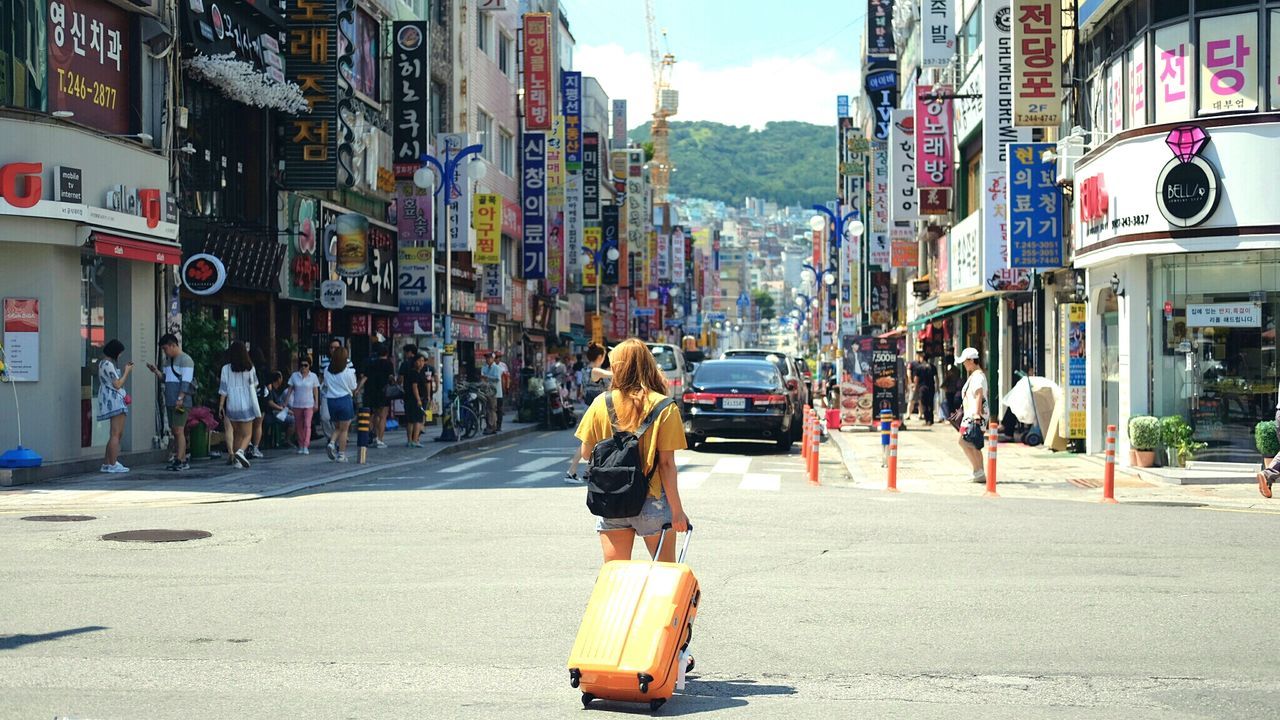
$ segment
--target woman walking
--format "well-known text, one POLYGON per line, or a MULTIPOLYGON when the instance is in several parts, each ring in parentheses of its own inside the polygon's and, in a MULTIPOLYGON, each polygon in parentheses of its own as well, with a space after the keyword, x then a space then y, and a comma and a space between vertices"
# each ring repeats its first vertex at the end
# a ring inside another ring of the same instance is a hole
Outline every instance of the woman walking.
POLYGON ((246 455, 252 459, 260 459, 264 457, 260 449, 265 419, 270 413, 268 406, 268 389, 271 384, 271 371, 266 361, 265 356, 260 348, 254 347, 249 353, 255 372, 258 385, 258 392, 259 416, 253 421, 252 430, 252 438, 246 450, 246 455))
MULTIPOLYGON (((630 559, 636 535, 643 538, 651 556, 655 554, 664 524, 670 523, 675 532, 687 532, 690 525, 679 494, 674 452, 687 447, 679 410, 673 403, 659 413, 652 426, 641 439, 641 458, 646 472, 653 472, 648 495, 640 513, 635 517, 614 519, 598 518, 596 528, 601 544, 604 562, 630 559)), ((653 355, 641 341, 633 338, 618 345, 608 356, 613 374, 609 402, 595 402, 588 408, 575 435, 582 443, 579 456, 588 461, 594 445, 613 434, 614 430, 635 431, 655 407, 666 398, 666 383, 653 355)), ((663 544, 661 562, 675 561, 675 542, 663 544)))
POLYGON ((311 371, 311 361, 304 356, 299 363, 299 369, 292 374, 288 383, 289 387, 287 403, 293 414, 295 421, 294 426, 300 455, 308 455, 312 432, 312 420, 320 402, 320 381, 317 375, 311 371))
MULTIPOLYGON (((386 393, 388 387, 392 382, 396 369, 389 357, 390 353, 387 345, 380 343, 375 346, 374 352, 376 357, 368 368, 363 403, 372 410, 372 429, 374 437, 373 446, 377 448, 387 448, 384 438, 391 403, 386 393)), ((409 391, 405 387, 404 394, 409 391)))
POLYGON ((327 454, 331 460, 338 462, 347 462, 345 450, 347 444, 349 427, 355 416, 354 395, 359 392, 364 384, 364 380, 358 380, 354 368, 349 363, 348 349, 339 347, 331 352, 329 365, 324 372, 324 391, 325 401, 334 430, 326 447, 327 454))
POLYGON ((963 413, 960 425, 961 436, 958 443, 971 465, 974 483, 986 483, 986 478, 982 466, 982 445, 987 427, 988 410, 987 405, 987 379, 981 363, 979 352, 975 348, 970 347, 964 349, 955 362, 955 366, 962 366, 968 376, 961 391, 963 413))
POLYGON ((123 388, 133 370, 133 362, 126 363, 122 372, 118 369, 119 358, 125 349, 123 343, 117 339, 111 339, 102 349, 103 359, 98 362, 99 395, 97 421, 109 421, 109 437, 105 450, 104 461, 100 468, 101 473, 128 473, 129 469, 121 464, 118 459, 129 407, 128 396, 123 388))
POLYGON ((425 420, 425 405, 428 401, 428 384, 424 369, 426 365, 426 356, 420 354, 413 356, 411 365, 402 376, 404 390, 406 447, 419 448, 425 447, 420 440, 425 420))
POLYGON ((228 451, 231 456, 231 464, 244 469, 250 468, 250 460, 246 452, 250 444, 255 421, 262 415, 259 404, 257 374, 244 343, 236 340, 228 350, 228 363, 221 368, 219 388, 219 414, 230 427, 223 429, 227 433, 228 451))
MULTIPOLYGON (((583 371, 582 398, 589 408, 599 396, 610 389, 611 372, 602 368, 606 357, 605 347, 597 343, 592 343, 588 348, 586 355, 587 363, 583 371)), ((571 462, 563 480, 568 484, 583 484, 577 472, 582 457, 581 453, 575 453, 571 459, 571 462)))

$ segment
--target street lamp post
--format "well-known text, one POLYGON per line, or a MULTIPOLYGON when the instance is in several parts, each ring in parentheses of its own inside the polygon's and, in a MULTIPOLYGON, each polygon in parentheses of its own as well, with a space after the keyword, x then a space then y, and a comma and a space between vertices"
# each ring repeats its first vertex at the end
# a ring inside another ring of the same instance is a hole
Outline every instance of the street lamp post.
MULTIPOLYGON (((854 236, 859 236, 864 232, 863 224, 858 220, 859 212, 856 208, 843 215, 839 214, 820 204, 816 204, 811 207, 820 214, 813 217, 810 222, 811 229, 819 231, 825 228, 828 218, 832 225, 832 235, 837 253, 837 257, 841 257, 841 250, 846 229, 854 236)), ((834 290, 836 301, 836 324, 834 336, 836 347, 835 358, 840 358, 843 353, 842 337, 843 331, 843 321, 840 304, 841 298, 840 263, 836 262, 833 272, 825 273, 823 279, 830 291, 834 290)))
MULTIPOLYGON (((432 191, 439 199, 437 206, 437 222, 438 236, 444 248, 446 263, 446 289, 442 319, 444 347, 442 363, 443 398, 446 406, 442 415, 442 433, 436 440, 442 442, 452 442, 458 439, 453 427, 452 414, 447 407, 453 391, 454 379, 454 344, 451 313, 452 263, 452 249, 448 235, 448 209, 453 191, 457 189, 455 179, 456 171, 463 159, 471 156, 476 160, 483 149, 483 144, 473 144, 460 149, 451 158, 446 151, 444 161, 425 153, 421 157, 422 165, 413 177, 416 187, 432 191), (441 180, 437 183, 430 169, 435 169, 441 180)), ((487 169, 483 162, 474 162, 468 169, 468 180, 483 180, 487 169)), ((465 226, 470 220, 459 217, 459 223, 465 226)))
POLYGON ((604 269, 602 257, 610 262, 616 262, 620 257, 617 240, 607 242, 600 250, 583 247, 582 252, 584 262, 589 262, 594 269, 596 305, 595 313, 598 318, 601 314, 601 280, 604 269))

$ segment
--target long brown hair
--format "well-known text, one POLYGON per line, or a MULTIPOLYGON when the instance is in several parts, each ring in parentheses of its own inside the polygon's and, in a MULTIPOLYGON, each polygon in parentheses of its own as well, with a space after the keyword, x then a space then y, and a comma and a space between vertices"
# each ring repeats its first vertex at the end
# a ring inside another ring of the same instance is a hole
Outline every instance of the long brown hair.
POLYGON ((328 369, 329 373, 335 375, 341 374, 347 368, 348 360, 348 351, 342 347, 338 347, 330 355, 330 363, 328 369))
POLYGON ((243 372, 255 369, 245 345, 242 341, 235 341, 230 346, 228 352, 228 360, 233 371, 238 372, 243 372))
POLYGON ((618 392, 623 400, 616 408, 620 430, 635 431, 643 421, 647 397, 650 392, 667 393, 667 385, 652 353, 646 345, 637 339, 632 338, 622 342, 609 353, 609 359, 613 372, 612 389, 618 392))

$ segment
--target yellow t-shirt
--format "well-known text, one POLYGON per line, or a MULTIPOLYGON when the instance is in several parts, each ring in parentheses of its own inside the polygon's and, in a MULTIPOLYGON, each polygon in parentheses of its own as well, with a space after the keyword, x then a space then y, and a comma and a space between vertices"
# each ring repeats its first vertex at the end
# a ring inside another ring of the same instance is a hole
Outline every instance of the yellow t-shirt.
MULTIPOLYGON (((674 403, 660 413, 653 425, 641 439, 642 460, 646 473, 654 467, 658 451, 672 451, 685 449, 687 444, 682 421, 678 407, 674 403)), ((590 406, 581 421, 575 436, 589 447, 613 435, 605 398, 603 393, 590 406)), ((660 498, 663 493, 660 475, 656 471, 650 480, 649 497, 660 498)), ((645 416, 666 396, 656 392, 650 392, 645 402, 645 416)), ((611 391, 616 412, 624 401, 618 391, 611 391)))

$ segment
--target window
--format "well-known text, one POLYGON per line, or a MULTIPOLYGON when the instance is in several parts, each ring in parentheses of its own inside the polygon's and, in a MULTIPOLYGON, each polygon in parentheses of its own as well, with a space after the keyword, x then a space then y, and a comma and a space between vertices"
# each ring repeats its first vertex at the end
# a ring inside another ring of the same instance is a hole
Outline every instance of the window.
POLYGON ((433 0, 435 7, 435 20, 438 25, 445 26, 449 24, 449 0, 433 0))
POLYGON ((501 172, 511 177, 515 177, 515 168, 514 157, 515 153, 514 136, 505 130, 501 130, 499 136, 499 168, 501 172))
POLYGON ((491 48, 492 26, 492 19, 490 14, 486 12, 478 12, 477 31, 477 47, 486 54, 490 53, 491 48))
POLYGON ((449 132, 450 126, 448 120, 449 116, 448 112, 447 95, 441 83, 433 81, 431 87, 430 105, 433 116, 433 131, 438 134, 449 132))
POLYGON ((477 113, 477 130, 480 134, 481 138, 480 140, 483 145, 482 157, 491 163, 494 157, 493 144, 493 120, 492 116, 480 109, 477 113))
POLYGON ((498 44, 498 62, 501 72, 509 77, 513 75, 512 71, 513 65, 512 55, 513 41, 511 37, 504 33, 499 33, 498 44))
POLYGON ((965 161, 965 206, 961 215, 967 217, 967 215, 980 209, 982 196, 982 170, 981 165, 982 153, 981 149, 965 161))
POLYGON ((982 42, 983 18, 982 4, 979 3, 969 18, 960 29, 957 45, 960 57, 960 66, 962 70, 967 67, 970 60, 978 50, 982 42))

